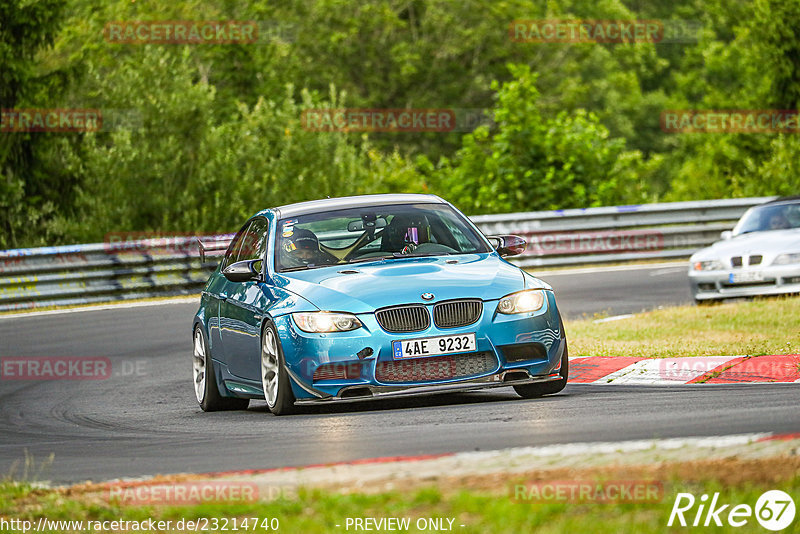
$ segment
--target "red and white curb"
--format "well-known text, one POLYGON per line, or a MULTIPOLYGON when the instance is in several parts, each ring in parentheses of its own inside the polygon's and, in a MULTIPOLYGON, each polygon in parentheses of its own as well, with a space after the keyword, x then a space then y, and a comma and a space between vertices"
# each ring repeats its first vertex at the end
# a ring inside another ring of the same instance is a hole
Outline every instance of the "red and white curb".
POLYGON ((800 354, 788 355, 752 356, 727 356, 659 358, 617 357, 580 357, 570 359, 570 383, 620 384, 627 385, 670 385, 703 383, 708 384, 753 383, 800 383, 800 354))
POLYGON ((260 500, 270 500, 283 494, 292 495, 301 487, 348 491, 405 489, 414 483, 434 483, 440 479, 457 477, 461 479, 485 475, 511 476, 533 471, 545 471, 564 468, 573 469, 688 461, 703 460, 718 460, 723 458, 756 459, 792 454, 800 441, 800 434, 749 433, 732 435, 636 440, 613 442, 594 442, 522 447, 496 450, 379 458, 287 468, 246 470, 187 475, 188 479, 132 479, 111 481, 94 487, 108 497, 118 495, 123 497, 130 494, 159 495, 158 488, 166 489, 180 485, 228 482, 232 484, 247 484, 258 488, 257 493, 260 500), (130 490, 143 487, 151 489, 136 492, 130 490))

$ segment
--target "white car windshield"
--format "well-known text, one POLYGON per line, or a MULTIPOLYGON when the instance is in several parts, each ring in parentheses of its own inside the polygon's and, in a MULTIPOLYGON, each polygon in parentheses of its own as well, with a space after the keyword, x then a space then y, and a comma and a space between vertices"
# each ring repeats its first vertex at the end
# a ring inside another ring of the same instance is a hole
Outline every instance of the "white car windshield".
POLYGON ((747 211, 737 224, 733 231, 734 235, 756 232, 788 229, 795 228, 800 228, 800 201, 796 202, 776 203, 767 204, 755 207, 747 211))

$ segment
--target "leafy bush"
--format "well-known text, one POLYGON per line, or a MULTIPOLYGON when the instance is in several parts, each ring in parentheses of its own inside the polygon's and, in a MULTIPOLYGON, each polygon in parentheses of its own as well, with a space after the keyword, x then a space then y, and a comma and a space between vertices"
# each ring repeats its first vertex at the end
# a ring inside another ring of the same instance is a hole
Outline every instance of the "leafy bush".
POLYGON ((315 132, 302 128, 301 117, 303 109, 341 106, 342 98, 332 87, 329 101, 321 100, 303 89, 298 96, 290 84, 282 95, 270 99, 262 98, 252 107, 242 104, 230 115, 219 116, 215 87, 194 78, 189 55, 177 56, 156 47, 149 47, 129 60, 138 66, 114 70, 114 75, 96 80, 100 91, 111 108, 129 107, 136 110, 131 125, 108 132, 86 134, 81 156, 74 161, 74 171, 84 175, 78 203, 83 218, 73 222, 69 233, 83 240, 100 240, 105 232, 114 230, 231 232, 256 210, 319 197, 422 189, 422 182, 412 165, 396 153, 386 155, 372 148, 365 135, 359 138, 343 132, 315 132))
POLYGON ((560 112, 554 118, 544 117, 539 108, 540 94, 536 87, 537 78, 528 67, 511 65, 514 81, 492 85, 497 91, 497 102, 494 109, 495 131, 482 127, 464 137, 463 146, 452 162, 445 162, 439 170, 444 188, 462 208, 474 213, 507 212, 594 206, 623 202, 637 202, 643 199, 644 187, 639 175, 645 170, 640 153, 626 150, 624 139, 613 138, 594 114, 581 109, 571 114, 560 112))

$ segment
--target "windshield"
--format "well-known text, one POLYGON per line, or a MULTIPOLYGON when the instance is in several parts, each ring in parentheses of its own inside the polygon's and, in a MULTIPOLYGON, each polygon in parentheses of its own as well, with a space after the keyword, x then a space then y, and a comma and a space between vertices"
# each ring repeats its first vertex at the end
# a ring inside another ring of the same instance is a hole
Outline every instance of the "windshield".
POLYGON ((779 203, 762 205, 750 209, 739 221, 733 231, 733 235, 755 232, 777 230, 795 228, 800 228, 800 202, 794 202, 790 203, 779 203))
POLYGON ((461 215, 445 204, 400 204, 346 209, 304 215, 280 220, 277 231, 276 256, 276 270, 280 272, 390 258, 490 252, 490 248, 461 215))

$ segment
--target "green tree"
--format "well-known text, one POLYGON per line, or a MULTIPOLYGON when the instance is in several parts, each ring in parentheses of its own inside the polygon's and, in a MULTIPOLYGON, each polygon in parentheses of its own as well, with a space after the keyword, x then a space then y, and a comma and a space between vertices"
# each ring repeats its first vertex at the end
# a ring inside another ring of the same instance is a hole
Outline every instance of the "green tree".
POLYGON ((305 0, 234 2, 227 0, 182 0, 166 3, 121 0, 16 0, 0 4, 0 95, 2 107, 75 107, 127 113, 135 122, 92 134, 4 134, 0 143, 0 247, 98 239, 112 230, 211 231, 231 229, 245 216, 262 207, 323 196, 388 191, 434 191, 473 212, 555 208, 636 202, 659 198, 684 199, 787 192, 796 188, 798 145, 794 137, 771 135, 669 135, 660 130, 659 115, 665 109, 797 108, 798 104, 798 1, 790 0, 556 0, 535 4, 525 0, 464 0, 305 0), (304 108, 334 106, 375 108, 388 107, 495 109, 496 125, 471 132, 379 133, 308 132, 299 123, 304 108), (514 43, 508 36, 509 23, 515 19, 688 19, 702 23, 699 42, 679 44, 514 43), (289 30, 279 38, 264 36, 257 44, 195 45, 125 45, 106 42, 102 30, 109 21, 250 19, 289 30), (507 69, 507 64, 528 65, 529 71, 507 69))
POLYGON ((498 91, 494 114, 497 132, 491 133, 485 126, 464 137, 463 146, 452 162, 445 161, 439 171, 444 173, 443 186, 462 208, 472 213, 503 212, 595 206, 612 203, 641 201, 644 197, 644 188, 638 174, 644 169, 639 152, 626 150, 624 140, 610 137, 608 131, 593 114, 580 110, 572 114, 561 112, 554 118, 547 118, 540 112, 540 94, 536 86, 537 78, 528 67, 511 65, 514 81, 493 85, 498 91))
MULTIPOLYGON (((794 0, 754 0, 751 12, 741 25, 734 26, 732 42, 723 42, 711 31, 691 54, 695 57, 680 82, 686 99, 682 107, 708 109, 796 109, 800 106, 800 33, 797 28, 800 21, 800 4, 794 0)), ((791 162, 800 158, 800 143, 784 134, 687 134, 680 136, 672 157, 679 161, 668 199, 718 198, 796 193, 800 184, 791 162)))
MULTIPOLYGON (((0 248, 16 247, 22 244, 44 243, 61 235, 60 230, 52 225, 52 215, 60 210, 68 210, 71 204, 74 181, 60 171, 58 164, 60 147, 71 141, 52 134, 8 131, 0 134, 0 248)), ((40 0, 32 2, 7 0, 0 3, 0 109, 18 109, 24 107, 49 107, 64 87, 69 71, 64 64, 52 68, 42 65, 37 54, 52 44, 61 21, 64 0, 40 0)))
POLYGON ((411 164, 398 154, 385 154, 373 148, 365 135, 360 139, 341 132, 316 132, 302 128, 303 109, 340 106, 343 97, 331 88, 329 101, 321 100, 306 90, 297 95, 290 84, 282 94, 260 99, 252 107, 240 102, 234 113, 220 112, 219 96, 212 84, 196 77, 192 51, 186 50, 179 54, 159 47, 146 47, 140 52, 123 60, 132 64, 103 75, 104 69, 88 68, 97 91, 111 110, 126 106, 136 110, 132 121, 112 131, 87 134, 80 157, 73 160, 71 169, 83 177, 78 205, 82 218, 67 223, 71 234, 84 241, 100 240, 109 231, 207 232, 232 231, 252 213, 268 207, 327 196, 424 189, 424 185, 411 164))

